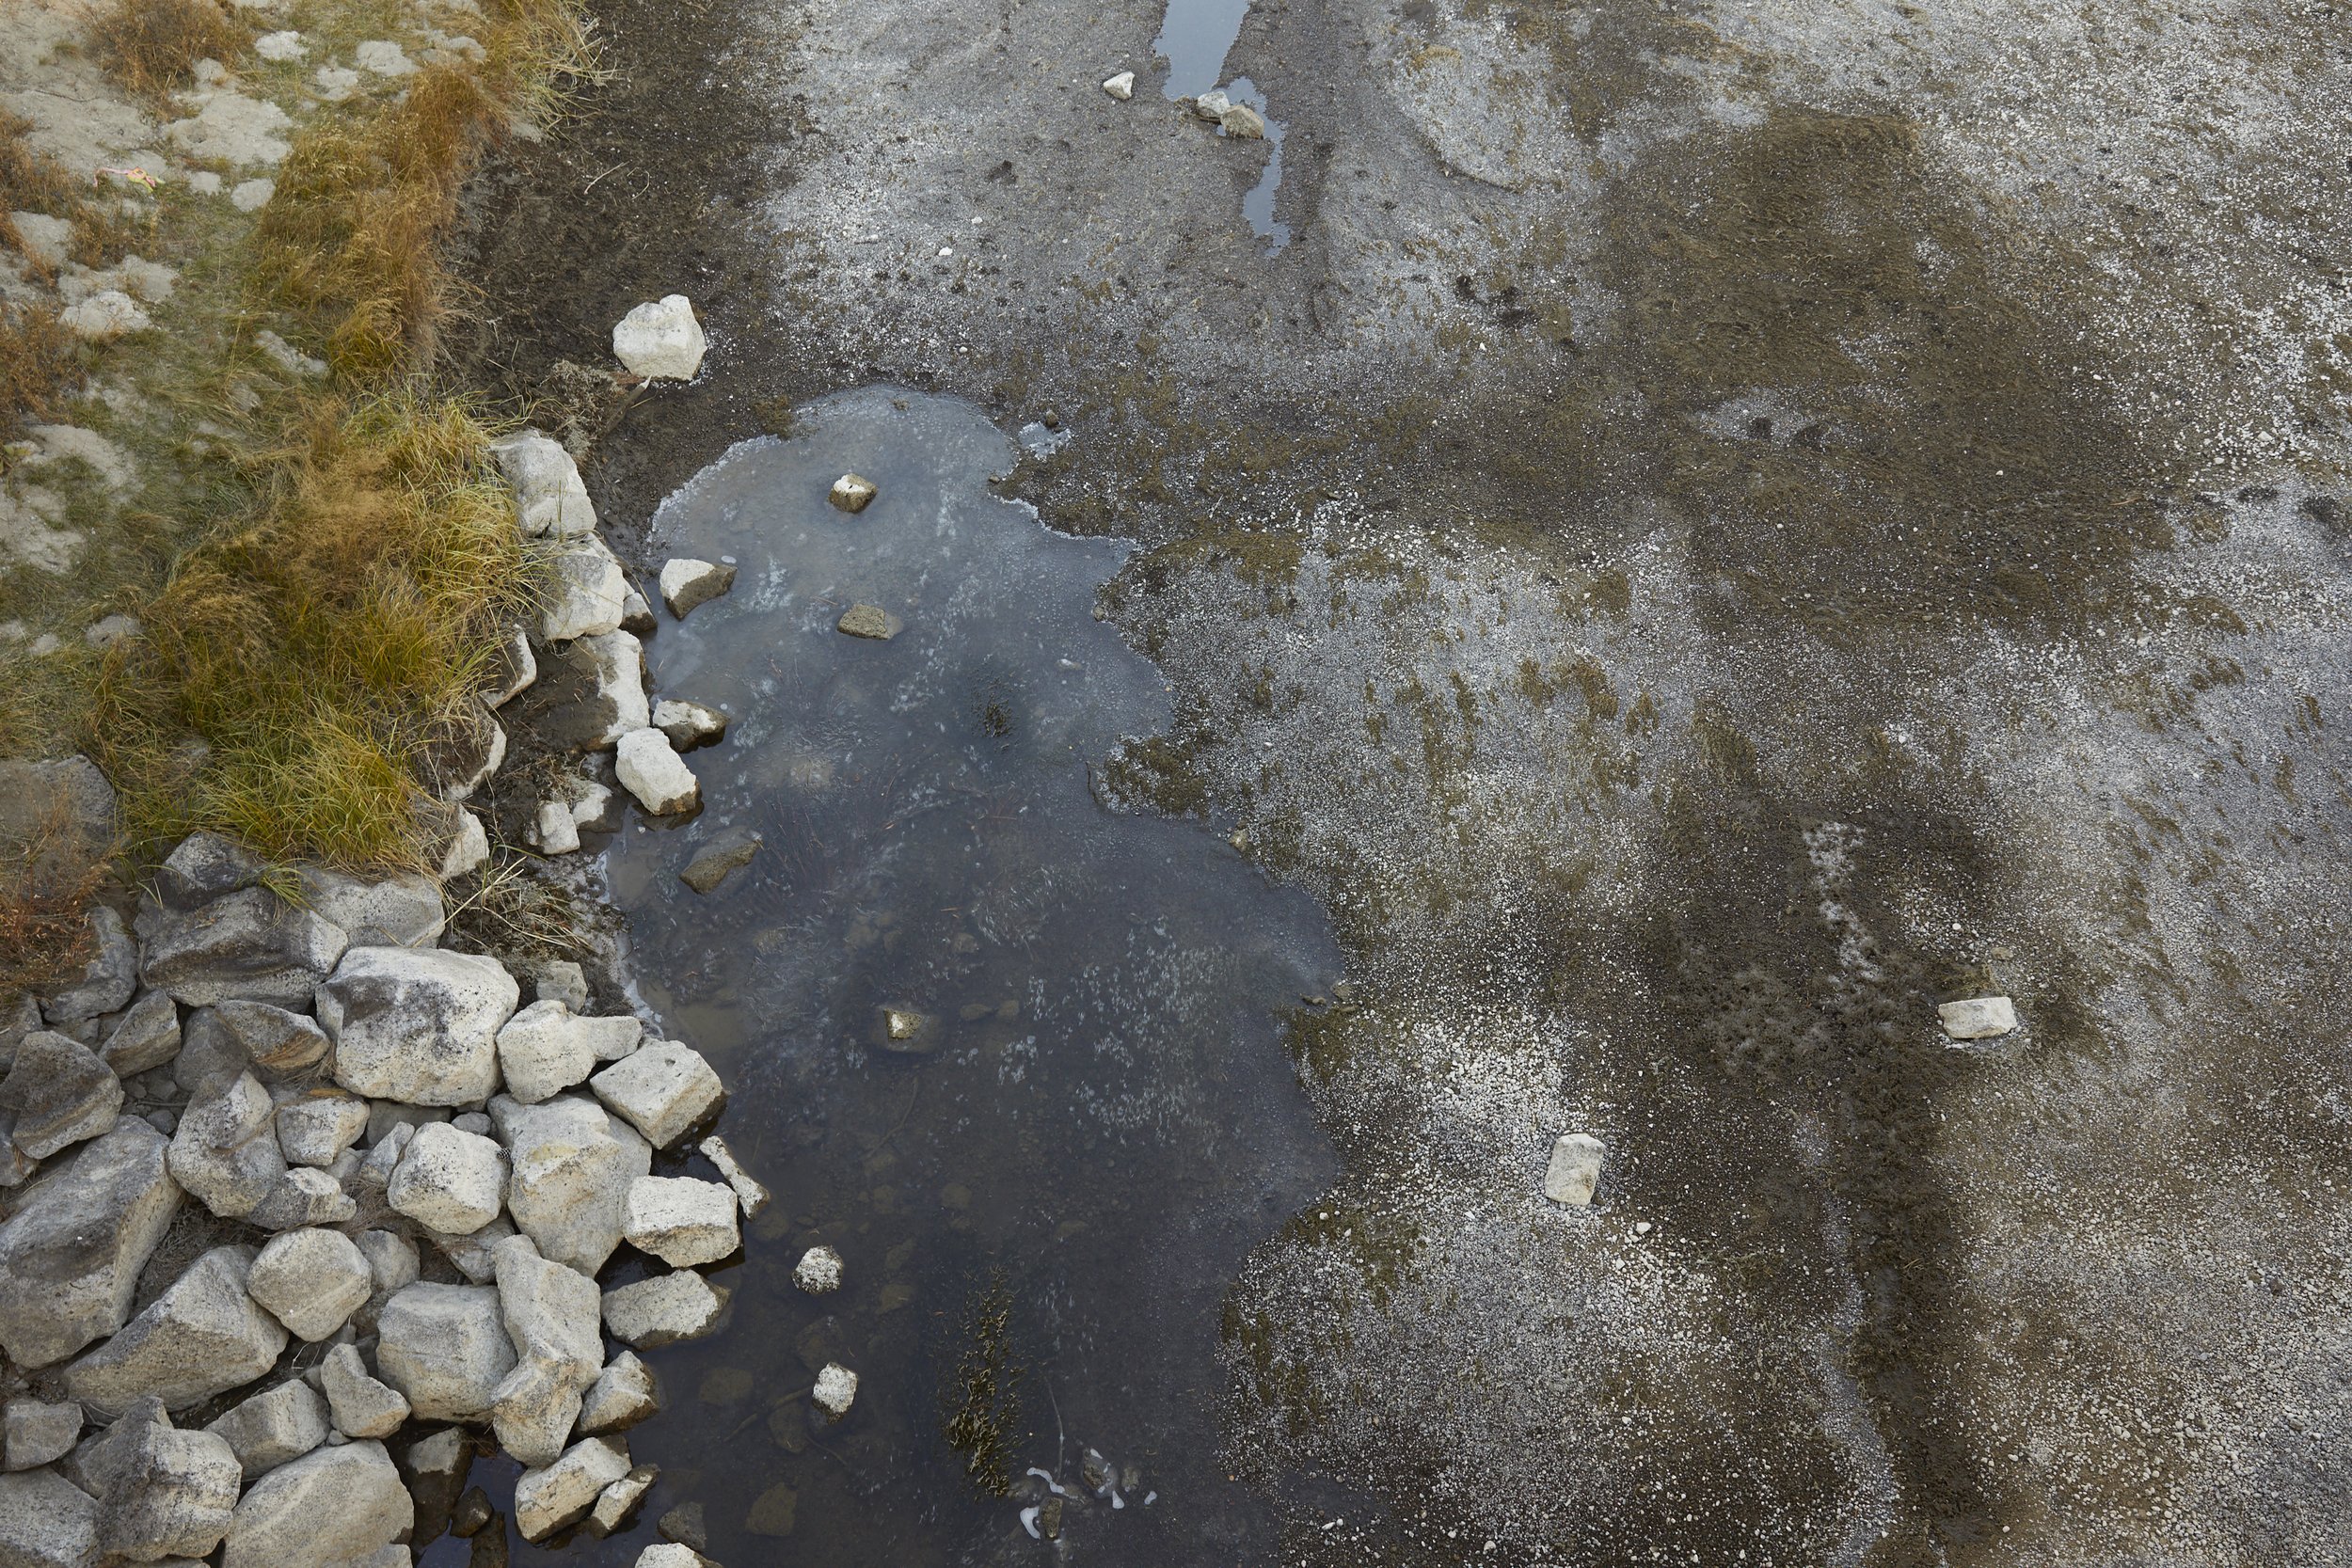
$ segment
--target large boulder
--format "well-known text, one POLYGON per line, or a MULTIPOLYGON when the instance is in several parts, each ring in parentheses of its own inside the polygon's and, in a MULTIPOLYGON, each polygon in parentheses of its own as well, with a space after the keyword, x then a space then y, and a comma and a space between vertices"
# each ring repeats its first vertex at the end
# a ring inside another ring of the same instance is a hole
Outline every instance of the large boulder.
POLYGON ((268 1473, 248 1489, 233 1513, 221 1568, 326 1568, 367 1560, 413 1528, 414 1507, 396 1467, 380 1442, 359 1441, 316 1450, 268 1473))
POLYGON ((94 1568, 100 1560, 98 1502, 51 1469, 0 1475, 0 1564, 8 1568, 94 1568))
POLYGON ((89 910, 87 917, 95 943, 95 955, 86 967, 81 980, 70 989, 48 998, 42 1008, 49 1022, 61 1028, 82 1024, 121 1008, 130 1001, 137 987, 139 958, 138 947, 114 910, 102 905, 89 910))
POLYGON ((199 1006, 233 999, 285 1003, 308 999, 319 980, 332 971, 348 944, 343 931, 322 917, 259 886, 244 888, 185 911, 151 904, 141 909, 135 924, 144 948, 142 977, 151 988, 167 991, 183 1005, 199 1006))
POLYGON ((519 986, 495 959, 441 950, 380 946, 353 948, 318 990, 318 1014, 334 1044, 335 1082, 357 1094, 422 1105, 452 1106, 480 1101, 498 1086, 496 1036, 519 1003, 519 986))
POLYGON ((99 1504, 101 1550, 110 1559, 150 1563, 165 1558, 200 1558, 210 1553, 227 1532, 244 1479, 240 1464, 229 1442, 212 1432, 174 1429, 159 1402, 150 1399, 138 1402, 76 1456, 82 1481, 99 1504))
POLYGON ((13 1116, 12 1141, 27 1159, 40 1160, 109 1131, 125 1099, 121 1082, 95 1052, 62 1034, 45 1030, 29 1034, 19 1045, 13 1066, 0 1085, 0 1112, 13 1116))
POLYGON ((183 1114, 174 1132, 169 1157, 170 1171, 179 1183, 215 1213, 230 1218, 243 1218, 272 1192, 288 1168, 274 1130, 274 1104, 269 1094, 250 1072, 243 1072, 229 1083, 193 1101, 183 1114))
POLYGON ((589 1085, 599 1100, 626 1119, 657 1148, 667 1148, 698 1124, 716 1114, 725 1101, 723 1085, 700 1053, 675 1041, 650 1040, 634 1053, 594 1075, 589 1085))
POLYGON ((558 643, 620 630, 628 587, 618 560, 596 534, 578 536, 551 557, 540 632, 548 641, 558 643))
POLYGON ((497 1048, 506 1094, 526 1104, 537 1103, 584 1081, 599 1063, 625 1057, 642 1042, 643 1023, 633 1017, 580 1018, 561 1000, 541 1000, 521 1009, 498 1032, 497 1048))
POLYGON ((246 1282, 256 1254, 250 1246, 231 1245, 207 1251, 160 1296, 103 1345, 70 1365, 64 1373, 65 1389, 87 1407, 107 1415, 122 1412, 142 1396, 153 1395, 173 1412, 191 1408, 221 1393, 260 1378, 270 1370, 289 1341, 285 1329, 249 1296, 246 1282))
POLYGON ((496 1141, 441 1121, 419 1126, 387 1185, 386 1198, 391 1208, 437 1232, 456 1237, 474 1233, 499 1216, 506 1185, 505 1157, 496 1141))
POLYGON ((344 930, 352 946, 430 946, 440 938, 446 927, 446 911, 438 882, 414 871, 372 882, 323 868, 304 867, 300 877, 303 897, 311 909, 344 930))
POLYGON ((491 1408, 493 1425, 502 1448, 525 1465, 547 1465, 557 1459, 578 1420, 582 1396, 601 1371, 600 1295, 593 1279, 564 1265, 544 1259, 529 1238, 517 1235, 501 1242, 495 1250, 495 1275, 503 1322, 518 1357, 516 1366, 500 1385, 491 1408))
POLYGON ((499 1292, 492 1288, 420 1283, 407 1286, 386 1302, 378 1317, 377 1366, 382 1378, 408 1400, 415 1417, 426 1420, 477 1421, 488 1415, 500 1385, 516 1365, 516 1355, 502 1323, 499 1292))
POLYGON ((232 1407, 204 1429, 224 1439, 239 1461, 244 1475, 248 1481, 318 1448, 327 1438, 327 1409, 322 1397, 305 1382, 292 1378, 232 1407))
POLYGON ((166 1139, 146 1122, 125 1117, 50 1169, 25 1193, 14 1214, 0 1228, 0 1347, 18 1367, 38 1368, 59 1361, 121 1327, 129 1318, 139 1273, 171 1224, 183 1193, 169 1173, 166 1139))
POLYGON ((579 1095, 562 1095, 537 1105, 524 1105, 504 1095, 491 1101, 488 1109, 510 1159, 507 1206, 518 1229, 532 1239, 544 1258, 594 1276, 622 1241, 627 1194, 634 1180, 649 1172, 653 1151, 643 1137, 596 1101, 579 1095))
POLYGON ((491 448, 516 498, 519 527, 526 535, 565 538, 593 532, 597 524, 594 509, 572 455, 557 441, 536 430, 525 430, 498 439, 491 448))
POLYGON ((247 1279, 248 1293, 297 1338, 314 1343, 331 1338, 372 1295, 373 1274, 368 1260, 353 1239, 334 1230, 308 1227, 278 1234, 261 1249, 247 1279))

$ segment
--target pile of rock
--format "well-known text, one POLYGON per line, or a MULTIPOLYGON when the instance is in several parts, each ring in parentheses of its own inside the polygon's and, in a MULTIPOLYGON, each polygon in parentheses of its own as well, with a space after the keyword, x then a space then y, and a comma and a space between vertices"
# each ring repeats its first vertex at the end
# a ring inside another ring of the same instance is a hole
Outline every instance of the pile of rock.
POLYGON ((307 869, 295 898, 265 884, 266 865, 223 839, 198 833, 173 851, 128 926, 109 908, 89 915, 99 952, 77 985, 0 1017, 0 1348, 7 1357, 0 1562, 74 1565, 223 1555, 224 1568, 389 1568, 445 1522, 483 1433, 524 1464, 513 1523, 532 1542, 582 1523, 602 1533, 622 1525, 653 1483, 620 1434, 658 1407, 653 1374, 631 1351, 698 1337, 718 1323, 727 1294, 697 1271, 738 1251, 740 1224, 768 1196, 715 1136, 700 1145, 724 1180, 652 1175, 655 1152, 677 1148, 723 1106, 721 1080, 700 1054, 625 1016, 593 1016, 579 966, 557 963, 533 976, 535 999, 497 958, 446 949, 441 889, 422 875, 369 881, 307 869), (650 1260, 645 1276, 606 1291, 596 1277, 626 1244, 650 1260))
MULTIPOLYGON (((596 531, 596 516, 573 458, 558 441, 529 429, 501 439, 493 447, 515 498, 523 536, 550 543, 549 589, 537 631, 550 657, 579 675, 588 694, 566 713, 554 739, 586 752, 612 751, 618 783, 650 814, 691 813, 700 805, 699 783, 678 753, 722 737, 726 717, 703 704, 675 701, 649 704, 641 635, 654 629, 653 611, 596 531)), ((618 802, 610 788, 591 775, 567 775, 537 808, 529 833, 533 848, 551 855, 576 851, 583 831, 610 832, 618 826, 618 802)), ((734 569, 691 561, 664 568, 662 589, 675 616, 727 590, 734 569)), ((539 668, 529 637, 518 632, 505 655, 506 675, 485 700, 500 706, 532 685, 539 668)))

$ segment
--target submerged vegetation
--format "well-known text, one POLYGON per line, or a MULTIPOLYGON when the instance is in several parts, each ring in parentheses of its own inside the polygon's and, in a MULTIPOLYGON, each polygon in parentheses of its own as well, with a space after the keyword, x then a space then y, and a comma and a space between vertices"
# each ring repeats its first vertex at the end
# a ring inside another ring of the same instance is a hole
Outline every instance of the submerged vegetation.
POLYGON ((1012 1298, 1001 1275, 973 1297, 963 1318, 963 1352, 942 1389, 943 1435, 964 1457, 967 1481, 985 1495, 1003 1497, 1011 1491, 1011 1464, 1021 1414, 1019 1388, 1025 1370, 1011 1349, 1009 1327, 1012 1298))

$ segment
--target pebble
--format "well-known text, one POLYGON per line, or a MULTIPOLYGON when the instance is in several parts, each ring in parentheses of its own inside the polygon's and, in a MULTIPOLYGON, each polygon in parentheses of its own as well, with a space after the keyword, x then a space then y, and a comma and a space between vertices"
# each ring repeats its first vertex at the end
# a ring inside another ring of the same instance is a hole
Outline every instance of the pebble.
POLYGON ((845 473, 834 483, 827 496, 830 503, 843 512, 854 515, 863 511, 878 493, 878 488, 874 483, 855 473, 845 473))
POLYGON ((839 1289, 843 1281, 844 1260, 831 1246, 818 1245, 807 1250, 795 1267, 794 1281, 799 1288, 809 1294, 824 1294, 839 1289))
POLYGON ((903 629, 903 621, 880 607, 868 604, 854 604, 836 621, 836 629, 846 635, 870 640, 889 641, 903 629))
POLYGON ((1125 101, 1132 99, 1136 75, 1133 71, 1121 71, 1104 80, 1102 85, 1103 90, 1115 100, 1125 101))
POLYGON ((817 1375, 811 1397, 815 1403, 836 1421, 847 1414, 855 1399, 859 1379, 855 1372, 838 1363, 828 1363, 817 1375))

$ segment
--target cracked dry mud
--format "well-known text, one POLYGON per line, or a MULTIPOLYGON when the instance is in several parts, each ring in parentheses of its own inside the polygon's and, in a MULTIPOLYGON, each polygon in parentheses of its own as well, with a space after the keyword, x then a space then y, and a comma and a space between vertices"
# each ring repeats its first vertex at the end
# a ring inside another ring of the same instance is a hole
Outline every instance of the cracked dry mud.
MULTIPOLYGON (((1058 530, 1138 542, 1101 602, 1171 688, 1172 724, 1100 767, 1115 804, 1206 816, 1329 913, 1354 991, 1289 1026, 1297 1077, 1341 1174, 1258 1241, 1216 1293, 1222 1468, 1258 1501, 1128 1556, 1094 1513, 1065 1531, 1073 1557, 1180 1562, 2323 1563, 2350 1556, 2345 1307, 2347 414, 2352 408, 2344 18, 2326 6, 1618 4, 1257 4, 1225 61, 1287 126, 1277 256, 1242 215, 1267 149, 1217 135, 1160 94, 1156 4, 710 4, 691 20, 626 0, 607 14, 619 74, 566 133, 485 179, 468 265, 486 292, 459 359, 490 390, 534 393, 559 358, 601 364, 611 323, 640 299, 692 293, 714 344, 703 379, 603 414, 596 500, 622 541, 690 476, 807 398, 876 381, 961 395, 1009 432, 1050 410, 1074 439, 1006 482, 1058 530), (1557 1211, 1539 1196, 1551 1138, 1574 1128, 1611 1147, 1595 1208, 1557 1211), (1963 1051, 1935 1028, 1935 1004, 1991 989, 2018 999, 2019 1032, 1963 1051)), ((996 1532, 908 1547, 904 1560, 1023 1560, 1039 1548, 1000 1515, 996 1532)))

